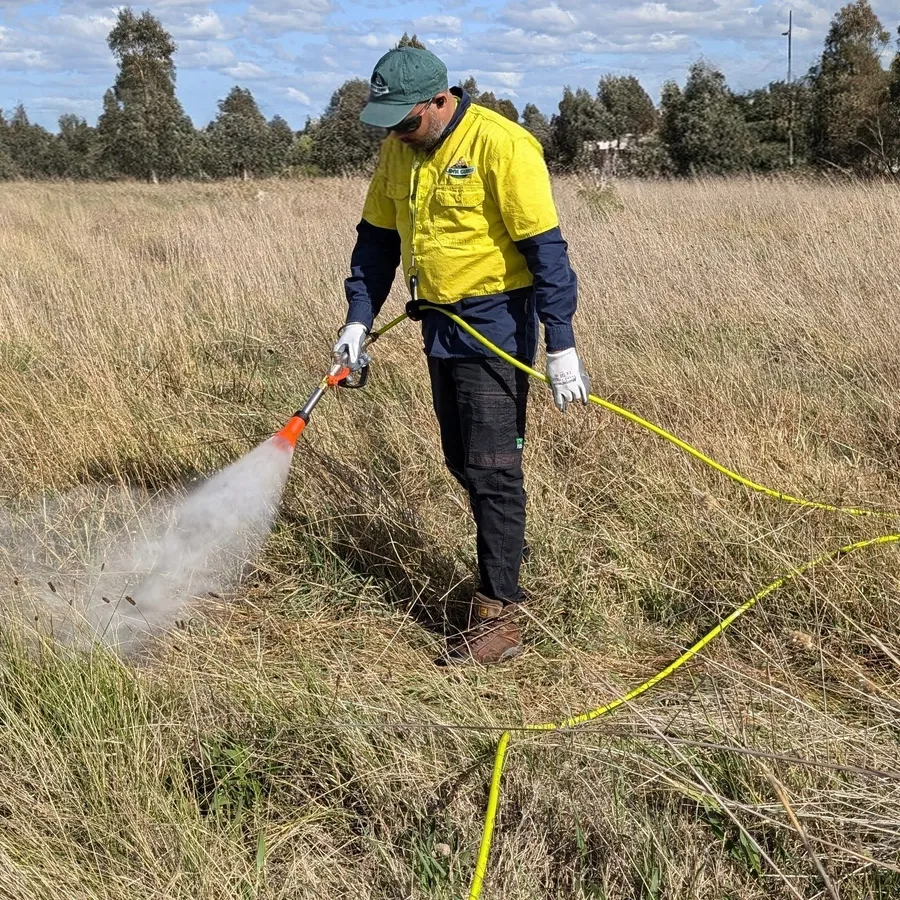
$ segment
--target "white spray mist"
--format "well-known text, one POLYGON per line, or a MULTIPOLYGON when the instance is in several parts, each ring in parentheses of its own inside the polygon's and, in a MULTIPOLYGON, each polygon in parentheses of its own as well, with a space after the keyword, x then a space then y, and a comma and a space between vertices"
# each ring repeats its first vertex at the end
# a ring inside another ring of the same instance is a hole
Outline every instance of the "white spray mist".
POLYGON ((45 503, 24 517, 3 516, 0 520, 0 566, 18 602, 16 606, 64 640, 79 644, 98 639, 126 653, 152 634, 173 626, 192 602, 212 592, 223 593, 237 585, 247 564, 257 555, 271 529, 291 464, 292 450, 285 441, 272 438, 198 486, 180 500, 139 497, 134 491, 101 489, 75 491, 52 506, 45 503))

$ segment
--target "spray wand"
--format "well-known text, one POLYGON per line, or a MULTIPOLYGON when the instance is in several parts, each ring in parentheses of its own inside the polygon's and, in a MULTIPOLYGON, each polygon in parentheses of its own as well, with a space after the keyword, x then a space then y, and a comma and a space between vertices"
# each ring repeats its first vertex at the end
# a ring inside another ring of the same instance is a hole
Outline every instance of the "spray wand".
POLYGON ((367 381, 370 358, 366 353, 362 353, 357 364, 351 369, 347 364, 346 354, 335 354, 331 368, 308 398, 302 407, 298 409, 281 430, 274 435, 274 440, 293 450, 297 441, 304 430, 314 409, 322 398, 329 387, 338 387, 356 389, 364 387, 367 381))

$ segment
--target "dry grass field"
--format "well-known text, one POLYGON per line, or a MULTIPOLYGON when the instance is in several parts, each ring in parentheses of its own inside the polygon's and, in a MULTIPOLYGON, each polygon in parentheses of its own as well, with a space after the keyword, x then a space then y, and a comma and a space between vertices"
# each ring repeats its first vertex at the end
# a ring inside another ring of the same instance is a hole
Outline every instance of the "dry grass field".
MULTIPOLYGON (((526 655, 499 670, 435 669, 444 609, 473 586, 474 532, 464 497, 443 469, 418 334, 407 321, 376 345, 369 387, 327 396, 299 444, 275 531, 240 585, 200 605, 139 659, 62 647, 10 576, 0 586, 0 897, 21 900, 225 900, 229 898, 458 898, 466 896, 479 841, 497 729, 565 717, 614 697, 653 674, 767 582, 840 544, 898 530, 898 519, 861 518, 800 508, 749 492, 636 426, 594 407, 558 414, 542 384, 532 388, 526 458, 532 556, 523 574, 531 610, 526 655)), ((197 186, 4 184, 0 201, 0 497, 7 529, 27 521, 33 553, 66 569, 110 528, 103 498, 179 488, 235 459, 280 427, 321 376, 345 308, 342 285, 365 187, 360 180, 197 186)), ((603 898, 607 900, 897 899, 900 895, 900 568, 897 545, 871 549, 817 567, 768 597, 682 671, 632 704, 574 733, 513 736, 484 898, 603 898)), ((595 393, 642 415, 755 481, 810 499, 900 511, 900 196, 896 187, 765 181, 617 185, 614 195, 574 181, 556 182, 557 201, 581 287, 576 329, 595 393)), ((403 310, 397 287, 382 319, 403 310)))

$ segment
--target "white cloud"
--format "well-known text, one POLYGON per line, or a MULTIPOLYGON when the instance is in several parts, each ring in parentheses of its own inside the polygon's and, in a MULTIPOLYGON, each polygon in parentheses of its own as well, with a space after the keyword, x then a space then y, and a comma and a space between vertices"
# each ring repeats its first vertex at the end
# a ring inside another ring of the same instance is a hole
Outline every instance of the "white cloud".
MULTIPOLYGON (((500 12, 499 19, 514 30, 534 36, 572 35, 577 38, 588 32, 599 33, 611 47, 629 46, 627 52, 640 52, 639 43, 656 44, 650 50, 663 49, 657 35, 671 36, 689 34, 696 37, 725 38, 743 43, 757 39, 776 40, 787 24, 788 9, 794 10, 795 40, 801 43, 809 33, 819 42, 835 9, 819 0, 772 0, 763 4, 757 0, 648 0, 634 2, 623 0, 606 0, 600 12, 595 0, 511 0, 500 12), (635 40, 624 40, 624 32, 630 32, 635 40)), ((586 52, 604 52, 602 42, 586 52)), ((682 49, 680 42, 674 49, 682 49)))
POLYGON ((544 65, 558 64, 560 60, 571 59, 573 54, 597 55, 612 54, 641 54, 678 51, 688 49, 694 41, 686 35, 673 32, 623 33, 609 32, 609 36, 601 36, 591 31, 583 30, 573 35, 545 34, 517 29, 510 29, 502 31, 491 31, 484 34, 480 43, 480 48, 493 54, 512 58, 528 56, 529 65, 540 65, 536 60, 544 59, 544 65))
POLYGON ((298 58, 298 54, 283 46, 279 41, 269 41, 267 45, 274 58, 280 61, 291 63, 297 62, 298 58))
MULTIPOLYGON (((739 91, 784 76, 785 39, 780 35, 787 27, 788 10, 793 10, 795 72, 803 72, 821 50, 822 42, 837 5, 815 0, 603 0, 602 9, 595 0, 507 0, 506 5, 494 14, 491 27, 474 38, 465 27, 466 46, 457 53, 447 51, 448 63, 463 71, 476 68, 527 71, 527 90, 519 89, 523 96, 538 96, 545 90, 558 93, 564 83, 592 85, 594 73, 614 70, 636 74, 650 87, 671 78, 683 81, 689 62, 703 55, 722 68, 731 85, 739 91), (621 57, 631 57, 627 64, 621 57)), ((876 10, 889 25, 897 13, 881 0, 875 0, 876 10)))
POLYGON ((116 20, 114 16, 106 15, 97 15, 77 16, 69 14, 64 14, 59 16, 53 16, 43 19, 40 24, 40 32, 46 35, 53 34, 65 35, 70 38, 78 38, 88 41, 96 42, 105 48, 107 37, 114 26, 116 20))
MULTIPOLYGON (((518 88, 522 83, 524 79, 524 73, 520 71, 489 71, 474 69, 469 72, 479 82, 484 81, 484 88, 494 90, 497 86, 510 89, 518 88)), ((483 86, 479 83, 479 87, 483 86)))
MULTIPOLYGON (((154 0, 153 5, 153 11, 176 9, 182 10, 193 9, 201 9, 209 6, 210 0, 154 0)), ((103 3, 103 0, 98 1, 103 3)))
POLYGON ((347 33, 335 36, 336 40, 343 44, 345 48, 351 46, 359 47, 375 51, 379 54, 385 52, 399 41, 400 34, 392 32, 367 32, 363 33, 347 33))
POLYGON ((76 98, 61 96, 39 96, 30 101, 28 105, 30 109, 53 112, 59 114, 63 112, 72 112, 86 114, 95 111, 100 106, 100 102, 94 99, 76 98))
POLYGON ((481 39, 481 48, 488 51, 517 55, 525 55, 558 52, 566 52, 574 48, 570 42, 558 36, 527 31, 519 28, 502 31, 487 32, 481 39))
POLYGON ((51 69, 51 65, 40 50, 29 49, 19 50, 6 50, 0 49, 0 69, 7 69, 13 71, 40 69, 51 69))
POLYGON ((333 8, 330 0, 290 0, 286 3, 281 3, 274 0, 262 0, 261 4, 253 4, 248 7, 246 14, 247 20, 265 31, 280 34, 291 31, 308 32, 319 30, 324 26, 326 18, 333 8))
POLYGON ((236 57, 233 51, 226 45, 207 41, 186 40, 181 42, 175 63, 181 67, 192 68, 207 68, 220 69, 235 64, 236 57))
POLYGON ((460 53, 464 51, 465 43, 461 38, 453 38, 443 37, 430 39, 428 43, 431 50, 438 55, 460 53))
POLYGON ((267 77, 268 73, 265 69, 254 63, 243 61, 239 61, 235 65, 227 67, 222 70, 224 73, 237 80, 244 80, 257 79, 267 77))
POLYGON ((701 31, 709 34, 734 31, 736 33, 748 27, 758 12, 758 8, 739 6, 745 0, 720 0, 714 9, 677 8, 678 4, 663 2, 646 2, 629 9, 621 10, 615 18, 615 22, 648 25, 654 27, 662 27, 666 26, 683 30, 701 31))
POLYGON ((212 5, 210 0, 153 0, 152 4, 113 3, 108 0, 59 0, 65 6, 80 9, 98 8, 117 14, 120 8, 130 5, 134 8, 136 14, 140 15, 145 7, 150 5, 152 14, 160 18, 165 22, 166 16, 160 13, 169 10, 178 10, 182 12, 189 10, 203 11, 212 5))
POLYGON ((413 23, 415 32, 420 35, 427 34, 446 34, 457 35, 462 32, 462 21, 459 17, 444 15, 432 15, 415 19, 413 23))
POLYGON ((298 77, 304 87, 314 92, 324 91, 333 92, 348 75, 337 68, 331 71, 312 71, 306 70, 299 72, 298 77))
POLYGON ((288 87, 283 92, 284 96, 305 106, 311 106, 311 99, 307 94, 293 87, 288 87))
POLYGON ((205 13, 187 16, 183 23, 172 27, 171 31, 177 39, 211 40, 220 40, 225 39, 229 36, 219 16, 214 11, 210 10, 205 13))
POLYGON ((518 5, 510 7, 505 17, 510 24, 523 29, 551 34, 570 34, 578 30, 580 26, 572 12, 562 9, 554 3, 551 5, 528 9, 518 5))
POLYGON ((528 69, 561 69, 566 66, 568 61, 565 55, 561 54, 539 54, 528 57, 528 69))
POLYGON ((655 33, 646 41, 627 41, 621 45, 624 52, 639 52, 643 49, 658 52, 669 52, 685 50, 694 44, 694 40, 683 34, 663 34, 655 33))
POLYGON ((48 71, 95 72, 111 69, 113 62, 105 40, 114 23, 114 18, 98 15, 77 16, 70 14, 43 17, 37 21, 24 20, 21 28, 3 27, 0 33, 0 84, 3 84, 3 71, 18 71, 35 70, 48 71))

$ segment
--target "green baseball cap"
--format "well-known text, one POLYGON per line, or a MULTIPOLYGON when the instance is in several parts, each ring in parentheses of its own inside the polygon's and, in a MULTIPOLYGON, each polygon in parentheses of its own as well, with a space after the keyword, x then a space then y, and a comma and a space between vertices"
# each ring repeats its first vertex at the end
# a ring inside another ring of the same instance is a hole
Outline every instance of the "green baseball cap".
POLYGON ((363 123, 384 128, 390 128, 400 123, 418 103, 432 98, 449 87, 446 67, 440 59, 428 50, 406 46, 391 50, 378 61, 371 76, 369 100, 359 117, 363 123))

